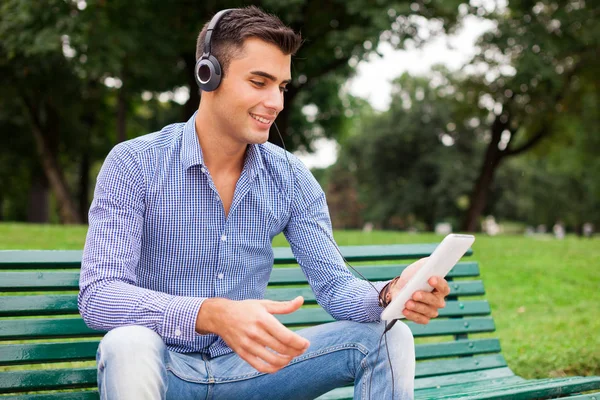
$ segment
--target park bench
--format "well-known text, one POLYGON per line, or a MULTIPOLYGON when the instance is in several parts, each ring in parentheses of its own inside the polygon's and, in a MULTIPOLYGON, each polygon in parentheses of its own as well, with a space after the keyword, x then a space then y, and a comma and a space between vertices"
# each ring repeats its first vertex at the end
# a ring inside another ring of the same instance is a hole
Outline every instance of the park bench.
MULTIPOLYGON (((96 350, 103 333, 88 328, 78 314, 76 294, 78 285, 81 251, 0 251, 0 400, 13 399, 61 400, 74 399, 97 400, 95 357, 96 350)), ((575 399, 600 400, 600 394, 581 394, 600 389, 600 377, 572 377, 551 379, 525 380, 511 371, 502 355, 498 339, 476 334, 493 332, 495 327, 488 301, 481 300, 484 290, 477 262, 462 261, 448 275, 452 292, 445 308, 440 311, 440 317, 425 325, 409 324, 417 341, 416 399, 528 399, 568 397, 575 399)), ((319 307, 299 267, 283 268, 296 262, 288 248, 275 248, 275 262, 280 268, 273 269, 266 297, 275 300, 286 300, 302 294, 307 304, 295 313, 277 317, 291 329, 333 321, 331 317, 319 307)), ((345 256, 352 264, 362 264, 359 269, 369 280, 386 280, 400 274, 408 260, 430 255, 436 244, 411 245, 350 246, 341 248, 345 256)), ((328 392, 322 399, 352 399, 352 386, 328 392)))

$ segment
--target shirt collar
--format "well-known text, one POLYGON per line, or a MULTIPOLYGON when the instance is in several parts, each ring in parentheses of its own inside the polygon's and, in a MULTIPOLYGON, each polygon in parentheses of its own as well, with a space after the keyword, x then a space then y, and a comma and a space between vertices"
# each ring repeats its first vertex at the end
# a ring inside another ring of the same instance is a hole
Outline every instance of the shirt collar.
MULTIPOLYGON (((203 165, 203 155, 195 127, 195 119, 197 112, 197 110, 185 124, 183 128, 182 147, 181 145, 180 158, 185 169, 195 165, 203 165)), ((253 177, 258 173, 259 169, 263 169, 265 168, 261 152, 261 146, 257 144, 250 144, 247 150, 244 165, 244 169, 249 171, 253 177)))
POLYGON ((197 110, 185 124, 183 128, 182 145, 181 144, 180 158, 185 169, 195 165, 203 165, 203 156, 195 127, 195 119, 197 112, 197 110))

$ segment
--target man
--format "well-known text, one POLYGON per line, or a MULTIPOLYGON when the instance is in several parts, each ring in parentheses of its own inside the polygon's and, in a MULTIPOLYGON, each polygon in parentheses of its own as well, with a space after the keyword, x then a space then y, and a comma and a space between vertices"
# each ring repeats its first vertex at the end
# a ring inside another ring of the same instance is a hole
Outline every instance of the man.
MULTIPOLYGON (((275 17, 253 7, 224 12, 206 39, 208 23, 198 38, 197 56, 200 60, 208 42, 211 55, 221 63, 222 79, 217 87, 203 92, 198 110, 187 123, 168 125, 159 132, 121 143, 110 152, 98 176, 82 264, 79 305, 84 320, 92 328, 110 330, 100 344, 97 357, 99 387, 102 399, 242 399, 312 399, 334 388, 355 382, 355 398, 413 398, 414 346, 409 328, 399 321, 387 334, 389 359, 380 339, 385 325, 379 321, 382 309, 377 292, 383 289, 382 302, 387 303, 420 264, 416 263, 396 281, 371 284, 355 278, 346 268, 335 248, 324 193, 305 166, 294 156, 267 142, 270 126, 283 108, 283 93, 290 80, 291 59, 302 39, 275 17), (302 298, 281 302, 262 300, 273 263, 272 238, 283 231, 319 302, 338 322, 293 332, 280 324, 273 314, 292 313, 302 305, 302 298)), ((408 319, 424 324, 436 315, 450 289, 444 279, 433 278, 434 293, 417 293, 404 312, 408 319)), ((198 80, 202 83, 213 71, 200 68, 198 80)))

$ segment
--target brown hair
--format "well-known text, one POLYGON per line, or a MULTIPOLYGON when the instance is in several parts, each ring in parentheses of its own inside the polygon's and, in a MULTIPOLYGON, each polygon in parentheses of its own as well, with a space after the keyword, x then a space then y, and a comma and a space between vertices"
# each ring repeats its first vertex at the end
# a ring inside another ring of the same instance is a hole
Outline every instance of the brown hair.
MULTIPOLYGON (((221 64, 224 74, 233 57, 239 56, 245 39, 254 37, 275 45, 285 54, 294 55, 302 44, 301 36, 288 27, 276 16, 265 12, 254 5, 242 8, 236 8, 222 16, 213 32, 211 39, 211 53, 221 64)), ((209 21, 203 27, 198 37, 196 49, 196 61, 203 55, 205 37, 209 21)))

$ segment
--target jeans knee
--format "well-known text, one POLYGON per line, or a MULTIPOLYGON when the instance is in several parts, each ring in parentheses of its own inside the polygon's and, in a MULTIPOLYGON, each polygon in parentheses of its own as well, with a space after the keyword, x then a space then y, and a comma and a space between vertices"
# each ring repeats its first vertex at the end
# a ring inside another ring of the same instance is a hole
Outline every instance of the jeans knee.
POLYGON ((394 343, 400 344, 404 344, 408 346, 414 346, 414 338, 413 334, 408 325, 401 321, 397 321, 393 327, 388 332, 389 337, 393 340, 394 343))
POLYGON ((146 358, 156 358, 165 351, 166 347, 162 339, 157 333, 146 327, 134 325, 130 325, 116 328, 108 332, 101 341, 99 348, 100 360, 114 359, 116 358, 134 360, 138 360, 146 358))

